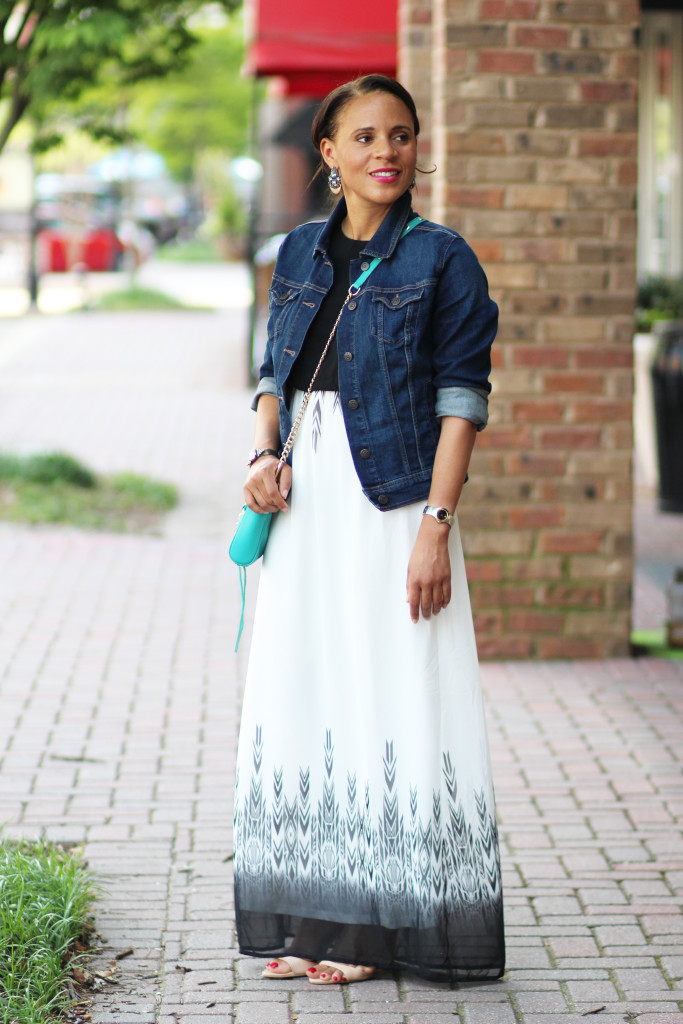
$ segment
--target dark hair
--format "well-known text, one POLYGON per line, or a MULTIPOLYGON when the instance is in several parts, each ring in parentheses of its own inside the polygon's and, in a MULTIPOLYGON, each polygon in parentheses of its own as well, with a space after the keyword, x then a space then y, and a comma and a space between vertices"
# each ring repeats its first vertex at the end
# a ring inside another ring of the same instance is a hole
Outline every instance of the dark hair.
MULTIPOLYGON (((404 103, 411 115, 416 137, 419 133, 420 127, 415 103, 409 92, 396 79, 380 74, 370 74, 348 82, 338 87, 328 94, 322 102, 313 121, 311 136, 314 147, 319 151, 323 138, 334 139, 343 110, 349 102, 356 98, 376 92, 384 92, 395 96, 404 103)), ((321 156, 321 164, 316 174, 329 171, 321 156)))

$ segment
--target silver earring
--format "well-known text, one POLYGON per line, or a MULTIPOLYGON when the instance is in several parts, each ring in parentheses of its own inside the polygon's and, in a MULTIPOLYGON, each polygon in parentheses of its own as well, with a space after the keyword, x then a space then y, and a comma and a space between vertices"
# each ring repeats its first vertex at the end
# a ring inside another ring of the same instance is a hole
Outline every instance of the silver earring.
POLYGON ((338 168, 333 167, 329 173, 328 182, 330 190, 334 195, 338 195, 342 189, 342 180, 338 168))
POLYGON ((411 190, 415 188, 417 183, 416 179, 416 175, 414 175, 414 176, 411 183, 409 187, 411 190))

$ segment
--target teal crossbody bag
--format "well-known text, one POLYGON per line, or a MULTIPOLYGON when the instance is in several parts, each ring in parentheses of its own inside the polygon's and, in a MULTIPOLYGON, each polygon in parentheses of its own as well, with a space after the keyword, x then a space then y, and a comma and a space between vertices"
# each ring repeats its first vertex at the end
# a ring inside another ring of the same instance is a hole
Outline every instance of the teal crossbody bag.
POLYGON ((245 504, 240 513, 229 549, 229 555, 232 561, 237 565, 244 568, 252 564, 262 556, 267 542, 272 517, 272 513, 256 513, 245 504))
MULTIPOLYGON (((241 614, 235 650, 237 651, 243 630, 246 596, 246 569, 263 555, 267 542, 273 513, 257 513, 244 504, 240 513, 229 548, 229 557, 239 568, 242 603, 241 614)), ((359 290, 382 260, 382 257, 376 257, 351 285, 325 346, 279 459, 276 474, 277 482, 289 456, 312 392, 315 381, 335 334, 344 309, 351 298, 358 294, 359 290)), ((425 218, 417 216, 410 221, 401 234, 401 240, 425 218)))

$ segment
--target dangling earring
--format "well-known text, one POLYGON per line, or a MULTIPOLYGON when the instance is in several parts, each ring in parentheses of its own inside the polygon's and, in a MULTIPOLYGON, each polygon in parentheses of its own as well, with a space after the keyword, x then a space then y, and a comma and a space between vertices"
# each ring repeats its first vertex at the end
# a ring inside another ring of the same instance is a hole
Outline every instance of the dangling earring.
POLYGON ((333 167, 329 173, 328 182, 330 190, 334 195, 338 195, 342 189, 342 180, 338 168, 333 167))
POLYGON ((411 190, 415 188, 417 183, 416 179, 416 175, 414 175, 414 176, 411 183, 409 187, 411 190))

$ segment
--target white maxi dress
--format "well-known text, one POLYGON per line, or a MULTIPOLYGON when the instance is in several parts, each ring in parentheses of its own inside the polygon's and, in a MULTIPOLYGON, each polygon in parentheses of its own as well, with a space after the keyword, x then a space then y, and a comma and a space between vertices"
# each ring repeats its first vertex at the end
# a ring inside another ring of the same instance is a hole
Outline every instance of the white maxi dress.
POLYGON ((439 615, 412 624, 405 598, 407 566, 420 523, 423 501, 392 511, 380 512, 363 496, 350 452, 337 392, 313 392, 294 449, 290 512, 275 515, 261 572, 240 731, 235 808, 235 902, 240 949, 254 956, 290 955, 407 970, 437 981, 501 976, 504 966, 503 915, 499 853, 492 782, 476 648, 458 522, 451 528, 452 601, 439 615))

